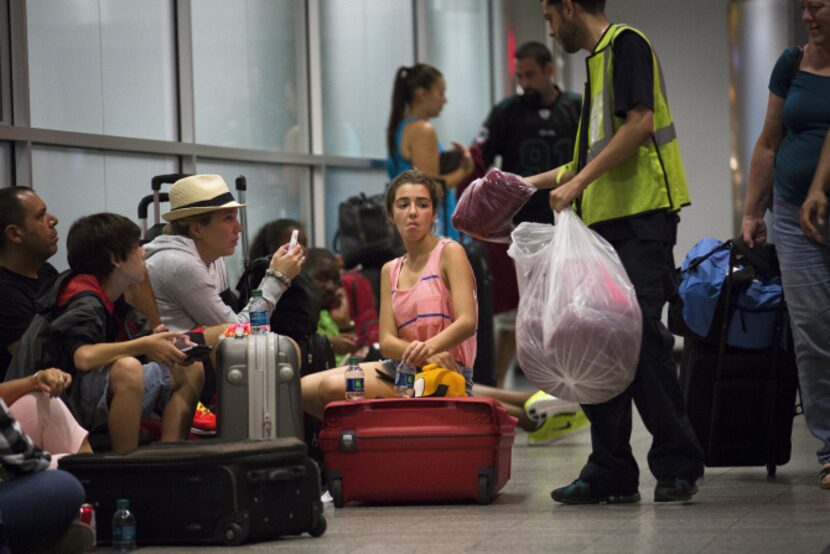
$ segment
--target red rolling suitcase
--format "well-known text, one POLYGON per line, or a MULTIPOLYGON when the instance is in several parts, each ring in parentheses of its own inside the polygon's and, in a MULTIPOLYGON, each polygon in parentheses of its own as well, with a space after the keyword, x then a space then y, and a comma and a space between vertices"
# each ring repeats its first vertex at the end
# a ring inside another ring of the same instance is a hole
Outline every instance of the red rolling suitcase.
POLYGON ((487 398, 393 398, 389 399, 332 402, 326 406, 319 445, 323 451, 328 487, 337 508, 352 500, 383 502, 414 502, 475 499, 482 504, 488 504, 509 479, 516 422, 497 401, 487 398))

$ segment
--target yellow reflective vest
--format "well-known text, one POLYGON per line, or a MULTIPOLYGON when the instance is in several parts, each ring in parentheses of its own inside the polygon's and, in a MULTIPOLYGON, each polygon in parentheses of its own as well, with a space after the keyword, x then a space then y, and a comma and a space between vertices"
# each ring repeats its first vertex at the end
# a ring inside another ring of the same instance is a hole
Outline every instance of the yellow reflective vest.
POLYGON ((654 130, 649 140, 640 147, 636 155, 611 169, 587 186, 577 201, 577 211, 587 225, 661 209, 676 211, 690 203, 681 156, 667 99, 663 76, 654 51, 647 39, 639 30, 619 23, 608 27, 591 55, 586 60, 588 79, 583 102, 590 102, 587 120, 584 110, 576 137, 573 161, 562 168, 559 175, 565 170, 577 171, 599 154, 607 145, 625 120, 614 115, 613 64, 613 44, 617 36, 624 30, 636 32, 648 43, 652 53, 654 72, 654 110, 653 114, 654 130), (582 160, 583 141, 582 134, 587 132, 587 152, 582 160))

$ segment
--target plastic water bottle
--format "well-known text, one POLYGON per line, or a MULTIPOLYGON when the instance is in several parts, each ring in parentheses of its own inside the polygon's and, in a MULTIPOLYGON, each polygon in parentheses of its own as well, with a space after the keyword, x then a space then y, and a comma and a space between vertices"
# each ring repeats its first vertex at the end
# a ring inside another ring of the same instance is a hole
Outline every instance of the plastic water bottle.
POLYGON ((359 364, 359 358, 352 355, 349 359, 349 365, 346 370, 345 375, 345 396, 346 400, 363 400, 365 397, 365 388, 364 373, 359 364))
POLYGON ((270 324, 269 307, 267 301, 263 298, 261 289, 254 289, 251 295, 251 302, 249 308, 251 334, 267 334, 270 330, 270 324))
POLYGON ((129 499, 118 499, 116 503, 117 509, 113 516, 112 525, 112 545, 115 552, 128 552, 136 549, 136 520, 129 508, 129 499))
POLYGON ((416 371, 415 366, 402 362, 398 364, 396 371, 395 386, 395 392, 402 397, 414 397, 414 384, 416 371))

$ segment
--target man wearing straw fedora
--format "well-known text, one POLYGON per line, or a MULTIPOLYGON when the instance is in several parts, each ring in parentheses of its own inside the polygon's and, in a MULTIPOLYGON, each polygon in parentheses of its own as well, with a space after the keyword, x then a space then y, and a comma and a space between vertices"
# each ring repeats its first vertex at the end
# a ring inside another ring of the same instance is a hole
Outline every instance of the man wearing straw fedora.
MULTIPOLYGON (((147 266, 162 322, 172 330, 188 330, 196 327, 249 321, 248 305, 237 311, 221 300, 221 292, 228 287, 228 277, 223 258, 233 254, 243 229, 237 217, 238 209, 246 207, 235 200, 223 178, 217 175, 196 175, 181 179, 172 186, 169 194, 171 209, 162 216, 168 223, 163 234, 145 246, 147 266)), ((281 246, 272 256, 269 268, 258 286, 269 306, 269 316, 279 299, 299 272, 305 258, 303 248, 298 246, 289 251, 287 244, 281 246)))

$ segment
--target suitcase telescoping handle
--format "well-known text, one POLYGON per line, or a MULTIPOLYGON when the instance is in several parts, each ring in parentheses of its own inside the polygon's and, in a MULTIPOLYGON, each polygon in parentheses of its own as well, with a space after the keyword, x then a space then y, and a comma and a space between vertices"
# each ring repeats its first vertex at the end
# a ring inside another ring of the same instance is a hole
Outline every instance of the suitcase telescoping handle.
MULTIPOLYGON (((247 215, 245 209, 239 210, 240 217, 240 221, 242 228, 242 241, 243 267, 248 267, 248 238, 247 215)), ((236 178, 235 183, 238 196, 238 202, 244 204, 247 188, 247 183, 245 175, 241 175, 236 178)))
POLYGON ((174 173, 155 176, 151 179, 151 188, 153 193, 154 215, 155 224, 160 222, 160 204, 162 200, 160 193, 163 184, 170 184, 174 183, 180 179, 190 176, 192 174, 174 173))
MULTIPOLYGON (((169 197, 168 193, 155 193, 152 195, 148 195, 142 198, 138 205, 138 217, 143 237, 147 234, 148 226, 147 220, 148 214, 148 208, 150 204, 155 204, 157 213, 159 203, 164 202, 169 202, 169 197), (157 194, 158 199, 155 198, 157 194)), ((156 213, 156 224, 158 221, 160 214, 156 213)))
POLYGON ((307 472, 307 467, 301 464, 296 466, 274 468, 268 468, 249 471, 247 475, 250 482, 270 482, 295 480, 306 476, 307 472))

